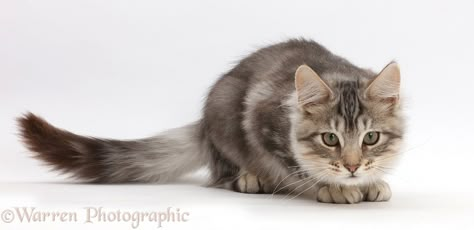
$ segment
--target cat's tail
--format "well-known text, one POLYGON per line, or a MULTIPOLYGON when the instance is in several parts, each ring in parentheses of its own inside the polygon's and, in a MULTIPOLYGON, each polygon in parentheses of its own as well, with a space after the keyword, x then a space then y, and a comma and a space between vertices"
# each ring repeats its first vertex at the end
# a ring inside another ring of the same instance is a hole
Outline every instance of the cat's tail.
POLYGON ((199 123, 191 124, 183 127, 170 130, 154 137, 137 140, 121 141, 80 136, 64 130, 54 127, 41 118, 30 113, 18 118, 20 134, 27 148, 34 153, 34 156, 61 172, 70 174, 74 177, 91 182, 106 183, 141 182, 166 182, 177 178, 182 175, 205 166, 208 162, 208 158, 204 148, 202 147, 199 128, 199 123))

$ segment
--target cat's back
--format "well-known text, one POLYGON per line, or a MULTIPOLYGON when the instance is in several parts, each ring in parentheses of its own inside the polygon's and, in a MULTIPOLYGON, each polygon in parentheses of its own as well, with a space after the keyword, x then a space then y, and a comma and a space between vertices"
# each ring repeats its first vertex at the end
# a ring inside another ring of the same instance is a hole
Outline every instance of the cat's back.
POLYGON ((296 70, 300 65, 305 64, 309 66, 324 78, 325 74, 331 72, 363 72, 363 70, 353 65, 345 59, 333 54, 326 48, 314 41, 303 39, 292 39, 287 41, 261 48, 240 61, 235 67, 221 77, 211 89, 206 103, 205 112, 217 110, 224 111, 242 111, 244 101, 248 94, 257 88, 266 91, 265 94, 270 94, 277 93, 276 98, 280 97, 294 90, 294 75, 296 70), (262 88, 261 85, 268 86, 262 88))
POLYGON ((233 72, 239 73, 242 71, 249 73, 250 80, 265 80, 270 77, 272 79, 281 77, 286 78, 292 81, 296 70, 300 65, 305 64, 309 66, 314 70, 321 75, 332 72, 357 72, 361 70, 343 58, 334 54, 323 46, 312 40, 298 39, 292 39, 287 41, 262 48, 241 61, 228 75, 233 76, 240 77, 240 74, 233 74, 233 72))

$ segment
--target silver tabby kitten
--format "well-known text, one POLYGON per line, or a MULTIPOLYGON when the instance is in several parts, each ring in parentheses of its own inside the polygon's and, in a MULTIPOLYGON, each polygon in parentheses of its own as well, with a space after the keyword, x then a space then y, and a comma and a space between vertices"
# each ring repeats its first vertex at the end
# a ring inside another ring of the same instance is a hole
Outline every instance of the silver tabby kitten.
POLYGON ((39 158, 58 170, 90 182, 105 183, 141 182, 150 183, 161 183, 175 179, 185 174, 206 166, 211 170, 210 185, 248 193, 285 193, 294 196, 303 195, 314 196, 318 201, 332 203, 356 203, 362 201, 385 201, 391 198, 390 186, 380 178, 387 169, 391 168, 399 151, 403 135, 403 119, 401 115, 399 98, 400 72, 397 63, 389 63, 379 74, 355 66, 346 60, 334 54, 315 42, 307 40, 290 40, 257 51, 244 59, 235 67, 219 79, 210 92, 204 107, 202 118, 197 122, 148 138, 130 141, 109 140, 81 136, 53 127, 42 119, 30 113, 18 119, 23 140, 27 147, 39 158))

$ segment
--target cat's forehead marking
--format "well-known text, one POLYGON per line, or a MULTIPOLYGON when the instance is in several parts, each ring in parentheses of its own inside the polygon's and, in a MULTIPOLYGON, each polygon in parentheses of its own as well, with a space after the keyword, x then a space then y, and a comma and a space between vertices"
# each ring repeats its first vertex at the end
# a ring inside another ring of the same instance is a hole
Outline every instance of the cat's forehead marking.
POLYGON ((351 130, 357 127, 357 118, 361 111, 361 109, 358 95, 359 83, 356 81, 346 81, 338 84, 337 88, 338 88, 339 92, 338 113, 342 116, 344 120, 346 125, 346 129, 351 130))

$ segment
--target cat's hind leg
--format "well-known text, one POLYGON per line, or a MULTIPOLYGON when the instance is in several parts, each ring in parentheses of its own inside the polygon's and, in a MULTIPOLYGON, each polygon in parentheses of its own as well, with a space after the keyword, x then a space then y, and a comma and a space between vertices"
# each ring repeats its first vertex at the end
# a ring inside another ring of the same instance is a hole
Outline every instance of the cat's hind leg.
POLYGON ((256 176, 251 173, 244 171, 243 171, 235 181, 233 187, 235 191, 245 193, 253 193, 251 194, 262 193, 269 194, 273 192, 274 188, 273 184, 267 182, 260 177, 256 176))

